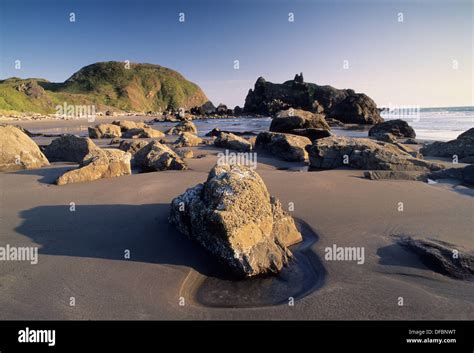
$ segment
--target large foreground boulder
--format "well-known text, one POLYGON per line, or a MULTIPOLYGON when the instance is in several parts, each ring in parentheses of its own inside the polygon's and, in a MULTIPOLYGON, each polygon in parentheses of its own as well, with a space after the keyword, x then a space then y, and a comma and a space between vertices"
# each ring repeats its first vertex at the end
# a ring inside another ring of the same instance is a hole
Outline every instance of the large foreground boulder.
POLYGON ((121 130, 120 126, 112 124, 99 124, 94 127, 89 127, 88 129, 89 137, 95 139, 110 138, 121 137, 121 130))
POLYGON ((457 139, 446 142, 434 142, 422 148, 421 151, 422 154, 428 156, 443 157, 452 158, 456 155, 459 159, 474 156, 474 128, 471 128, 457 137, 457 139))
POLYGON ((383 122, 373 126, 369 131, 368 136, 376 136, 380 134, 390 133, 397 138, 415 138, 416 134, 414 130, 406 121, 399 119, 394 119, 396 120, 391 120, 383 122))
POLYGON ((133 160, 134 166, 141 168, 143 172, 170 170, 183 170, 187 168, 185 162, 169 147, 157 141, 152 141, 146 146, 138 151, 135 155, 133 160))
POLYGON ((344 166, 351 167, 357 169, 380 170, 407 171, 426 171, 443 169, 442 165, 415 158, 408 153, 403 151, 394 144, 377 141, 366 138, 353 138, 332 136, 327 138, 316 140, 308 149, 311 169, 331 169, 344 166))
POLYGON ((324 115, 312 113, 307 111, 296 109, 291 108, 283 111, 278 112, 276 116, 272 121, 269 130, 273 132, 292 133, 293 130, 298 129, 304 129, 313 128, 317 129, 330 130, 330 127, 324 119, 324 115))
POLYGON ((106 178, 116 177, 131 174, 131 154, 117 149, 98 149, 93 151, 84 158, 79 168, 67 172, 61 176, 56 181, 56 185, 63 185, 73 183, 91 181, 106 178))
POLYGON ((247 140, 243 138, 232 133, 220 132, 214 141, 214 145, 217 147, 229 149, 234 150, 241 152, 248 152, 252 150, 252 144, 247 140))
POLYGON ((36 143, 28 136, 18 128, 11 126, 0 126, 0 171, 16 170, 23 169, 31 169, 38 168, 49 165, 48 159, 46 157, 41 151, 36 143))
POLYGON ((273 154, 279 158, 288 161, 293 161, 298 162, 308 160, 308 154, 306 150, 307 146, 311 145, 311 140, 306 137, 289 134, 269 132, 261 132, 257 137, 255 147, 257 148, 261 148, 273 154))
POLYGON ((81 163, 86 155, 99 148, 95 144, 90 138, 85 138, 72 135, 66 135, 55 139, 47 146, 45 147, 44 152, 47 157, 51 162, 58 161, 81 163))
POLYGON ((174 199, 171 204, 170 222, 175 225, 180 232, 199 243, 230 268, 236 274, 243 277, 248 277, 268 273, 277 273, 288 263, 291 253, 287 247, 302 240, 301 235, 297 229, 293 219, 283 211, 281 205, 275 198, 271 197, 263 181, 255 171, 247 167, 236 165, 223 165, 214 167, 211 171, 206 182, 189 189, 183 194, 174 199))
POLYGON ((474 280, 474 252, 466 250, 458 246, 434 239, 416 239, 406 236, 402 236, 398 238, 398 243, 407 249, 419 255, 420 258, 427 267, 433 270, 457 279, 461 279, 474 280))

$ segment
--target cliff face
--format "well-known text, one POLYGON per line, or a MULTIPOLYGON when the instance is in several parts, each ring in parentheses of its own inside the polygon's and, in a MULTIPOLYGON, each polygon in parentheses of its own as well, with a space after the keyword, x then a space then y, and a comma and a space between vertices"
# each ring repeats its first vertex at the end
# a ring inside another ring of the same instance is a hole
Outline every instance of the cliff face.
POLYGON ((201 106, 209 101, 199 86, 187 80, 178 72, 158 65, 148 64, 137 64, 131 63, 127 68, 124 62, 101 62, 84 67, 75 73, 63 83, 53 83, 40 79, 29 79, 25 80, 14 78, 0 81, 0 109, 22 112, 54 113, 56 104, 85 104, 96 105, 98 110, 114 109, 122 111, 134 111, 141 112, 183 108, 187 110, 196 106, 201 106))
POLYGON ((383 121, 374 101, 363 93, 356 93, 350 89, 339 89, 329 86, 320 86, 316 84, 304 82, 303 75, 296 75, 294 79, 280 84, 268 82, 262 77, 257 78, 254 89, 250 89, 245 101, 244 111, 246 112, 267 115, 272 115, 281 110, 290 108, 301 109, 320 113, 324 112, 328 118, 333 118, 345 123, 371 124, 375 124, 383 121))

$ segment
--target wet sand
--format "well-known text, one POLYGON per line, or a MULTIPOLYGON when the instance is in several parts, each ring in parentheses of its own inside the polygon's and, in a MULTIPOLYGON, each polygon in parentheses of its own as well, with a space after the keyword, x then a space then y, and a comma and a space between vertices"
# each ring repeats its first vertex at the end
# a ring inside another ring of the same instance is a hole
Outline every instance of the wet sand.
POLYGON ((205 180, 221 149, 205 146, 192 149, 195 155, 204 154, 204 158, 188 160, 189 170, 148 173, 57 187, 51 183, 74 164, 55 163, 46 168, 0 174, 1 196, 1 223, 0 246, 39 246, 39 262, 35 265, 25 262, 3 262, 0 268, 0 319, 366 319, 474 319, 474 282, 455 280, 428 269, 418 258, 395 243, 392 236, 400 234, 435 238, 474 250, 473 196, 449 187, 412 181, 371 181, 363 178, 363 171, 345 169, 317 172, 303 172, 304 165, 280 161, 270 156, 259 155, 258 171, 271 193, 280 199, 284 206, 294 202, 293 216, 308 228, 303 233, 315 238, 304 250, 304 257, 313 259, 314 271, 307 272, 309 264, 303 264, 303 271, 291 277, 288 283, 278 284, 278 280, 285 281, 285 274, 279 279, 271 279, 267 288, 260 286, 245 299, 245 290, 255 284, 228 284, 218 269, 219 265, 209 254, 175 230, 167 221, 170 200, 190 187, 205 180), (365 264, 359 265, 352 261, 326 261, 324 248, 332 245, 365 247, 365 264), (293 307, 284 301, 285 295, 295 295, 293 307), (404 203, 403 213, 398 211, 399 201, 404 203), (75 212, 70 211, 70 202, 75 203, 75 212), (71 297, 75 298, 75 306, 70 306, 71 297), (273 297, 267 293, 277 287, 273 297), (405 305, 397 305, 401 296, 405 305), (123 257, 129 250, 130 260, 123 257))

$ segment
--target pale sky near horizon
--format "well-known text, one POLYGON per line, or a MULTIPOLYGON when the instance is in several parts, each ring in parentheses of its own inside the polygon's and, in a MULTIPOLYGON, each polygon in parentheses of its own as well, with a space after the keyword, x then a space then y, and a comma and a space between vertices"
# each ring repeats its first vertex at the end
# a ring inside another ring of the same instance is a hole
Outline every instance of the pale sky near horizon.
POLYGON ((66 1, 0 0, 0 77, 41 77, 56 82, 62 82, 80 68, 94 62, 111 60, 155 63, 174 69, 201 87, 214 104, 243 105, 246 94, 260 75, 273 82, 282 82, 293 78, 296 73, 303 72, 306 81, 338 88, 351 88, 369 95, 381 106, 414 105, 424 107, 473 105, 473 3, 469 0, 401 1, 374 1, 338 0, 334 1, 238 0, 219 1, 215 0, 152 1, 72 0, 66 1), (18 58, 22 64, 21 70, 15 70, 14 63, 18 58), (76 23, 69 22, 70 11, 76 14, 76 23), (185 13, 185 22, 178 22, 180 12, 185 13), (294 22, 289 22, 289 12, 294 13, 294 22), (234 60, 239 60, 239 70, 234 69, 234 60), (343 68, 346 59, 349 69, 343 68))

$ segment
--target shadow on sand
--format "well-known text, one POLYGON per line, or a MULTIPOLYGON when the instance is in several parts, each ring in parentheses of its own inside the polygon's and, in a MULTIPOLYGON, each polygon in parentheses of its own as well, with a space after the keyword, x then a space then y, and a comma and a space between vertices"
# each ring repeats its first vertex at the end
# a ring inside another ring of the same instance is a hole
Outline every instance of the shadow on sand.
POLYGON ((237 279, 221 264, 198 244, 178 232, 168 221, 169 204, 113 205, 75 205, 75 211, 70 211, 70 205, 40 206, 19 213, 23 221, 15 230, 30 238, 40 246, 39 254, 131 261, 190 267, 203 279, 200 284, 187 290, 193 293, 198 303, 205 306, 232 307, 266 306, 280 304, 292 297, 298 299, 321 287, 324 281, 325 271, 316 254, 309 249, 317 240, 317 236, 306 224, 298 223, 305 240, 292 248, 295 257, 279 275, 259 277, 254 279, 237 279), (126 250, 130 250, 130 259, 125 258, 126 250))
POLYGON ((23 221, 15 230, 30 238, 40 246, 39 254, 131 261, 184 266, 190 267, 204 275, 211 275, 211 269, 218 265, 217 261, 197 244, 188 239, 177 231, 167 220, 169 209, 169 204, 125 205, 75 205, 75 211, 70 211, 70 205, 42 206, 33 208, 19 213, 23 221), (125 250, 130 250, 130 259, 125 258, 125 250))

